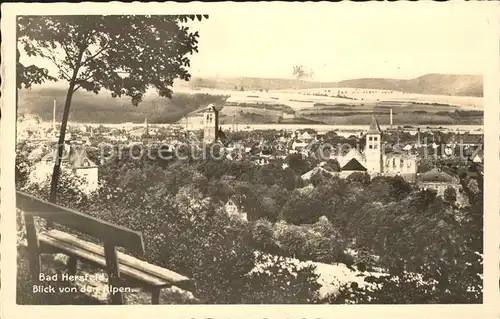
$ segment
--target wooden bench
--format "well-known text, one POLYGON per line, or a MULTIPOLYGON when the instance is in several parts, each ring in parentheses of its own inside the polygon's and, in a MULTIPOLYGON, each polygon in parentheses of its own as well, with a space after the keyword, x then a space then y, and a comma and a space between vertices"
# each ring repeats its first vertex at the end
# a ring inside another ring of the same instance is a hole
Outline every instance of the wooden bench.
MULTIPOLYGON (((117 251, 117 247, 124 247, 127 251, 144 254, 144 245, 141 233, 103 221, 68 208, 45 201, 17 190, 17 207, 24 212, 28 246, 30 273, 32 280, 39 282, 40 266, 40 254, 50 253, 48 254, 62 253, 69 256, 67 267, 69 274, 76 275, 78 261, 85 261, 107 271, 109 284, 113 287, 124 287, 124 279, 131 283, 137 284, 152 293, 152 304, 159 304, 160 289, 173 286, 186 290, 194 292, 195 287, 193 281, 182 275, 131 256, 117 251), (34 217, 40 217, 51 223, 55 223, 88 235, 100 240, 104 245, 95 244, 59 230, 53 229, 38 233, 34 223, 34 217)), ((123 293, 111 291, 109 297, 111 304, 124 304, 123 293)))

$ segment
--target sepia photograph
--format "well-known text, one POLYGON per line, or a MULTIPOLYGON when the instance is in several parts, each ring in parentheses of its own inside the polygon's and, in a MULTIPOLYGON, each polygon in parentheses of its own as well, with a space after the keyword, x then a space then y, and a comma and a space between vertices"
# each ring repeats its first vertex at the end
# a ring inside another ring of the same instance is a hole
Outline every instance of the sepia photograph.
POLYGON ((16 58, 15 123, 11 123, 15 144, 15 165, 16 269, 7 276, 14 276, 16 305, 380 305, 483 304, 485 123, 484 63, 487 38, 481 11, 453 10, 417 11, 358 11, 326 10, 324 5, 301 3, 281 15, 256 4, 253 10, 173 12, 77 14, 15 14, 15 26, 16 58))

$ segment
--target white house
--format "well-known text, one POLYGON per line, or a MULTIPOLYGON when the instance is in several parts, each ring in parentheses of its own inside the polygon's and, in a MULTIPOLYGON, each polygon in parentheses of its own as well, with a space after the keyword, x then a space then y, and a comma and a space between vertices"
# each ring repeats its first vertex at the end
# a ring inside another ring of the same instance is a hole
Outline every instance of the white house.
POLYGON ((455 191, 457 196, 457 200, 461 201, 461 186, 458 178, 438 169, 432 169, 418 177, 417 184, 421 189, 432 189, 436 191, 438 196, 444 196, 445 190, 448 188, 453 188, 455 191))
POLYGON ((483 152, 482 148, 479 148, 473 153, 471 158, 474 163, 483 163, 484 152, 483 152))
POLYGON ((400 176, 404 178, 409 181, 414 182, 416 179, 418 166, 417 165, 417 156, 413 155, 398 153, 383 154, 383 161, 384 165, 383 170, 383 174, 389 176, 400 176))
POLYGON ((309 143, 306 142, 302 140, 298 139, 296 140, 294 140, 292 144, 292 150, 300 150, 306 147, 309 143))
POLYGON ((473 162, 476 163, 481 163, 483 162, 483 158, 480 154, 476 154, 472 159, 473 162))
POLYGON ((225 205, 225 210, 228 215, 231 216, 239 218, 245 221, 247 221, 247 213, 243 212, 238 200, 234 197, 233 197, 229 199, 225 205))
MULTIPOLYGON (((89 193, 98 189, 98 166, 89 159, 87 155, 84 147, 77 147, 67 144, 66 143, 61 160, 61 168, 67 172, 79 177, 83 180, 82 190, 89 193)), ((41 183, 46 182, 51 175, 54 164, 54 157, 56 156, 57 149, 52 149, 49 153, 45 155, 39 163, 35 164, 35 167, 30 176, 30 181, 37 183, 41 183)))
POLYGON ((304 131, 304 133, 300 135, 300 138, 305 141, 309 141, 314 137, 306 131, 305 133, 304 131))

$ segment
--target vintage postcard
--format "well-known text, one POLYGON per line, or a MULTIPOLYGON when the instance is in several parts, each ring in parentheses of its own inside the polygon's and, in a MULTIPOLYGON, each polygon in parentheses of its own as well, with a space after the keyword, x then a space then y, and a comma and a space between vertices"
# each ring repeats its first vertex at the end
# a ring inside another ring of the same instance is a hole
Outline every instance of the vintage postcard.
POLYGON ((96 317, 251 318, 411 317, 498 318, 498 276, 499 28, 498 6, 493 3, 457 3, 437 4, 429 3, 288 3, 2 4, 1 213, 1 273, 2 313, 3 317, 80 318, 96 317))

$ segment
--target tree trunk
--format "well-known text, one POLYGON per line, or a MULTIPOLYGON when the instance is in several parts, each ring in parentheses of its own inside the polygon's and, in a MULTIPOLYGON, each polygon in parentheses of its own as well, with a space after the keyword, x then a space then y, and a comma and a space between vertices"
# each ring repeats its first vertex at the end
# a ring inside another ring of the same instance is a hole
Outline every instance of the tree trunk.
POLYGON ((19 93, 18 95, 19 90, 20 89, 16 88, 16 111, 14 128, 15 140, 15 148, 17 151, 17 127, 18 111, 18 107, 19 93))
MULTIPOLYGON (((60 176, 61 161, 63 154, 64 148, 65 136, 71 103, 74 88, 75 84, 74 81, 71 81, 68 89, 65 104, 63 115, 61 123, 60 133, 57 146, 57 152, 56 156, 54 160, 54 166, 51 181, 50 197, 50 201, 54 203, 56 202, 57 188, 58 181, 60 176)), ((76 78, 76 76, 73 77, 76 78)))
POLYGON ((386 255, 387 238, 387 235, 384 235, 384 237, 382 247, 383 256, 385 257, 386 255))
POLYGON ((214 109, 215 117, 215 142, 217 142, 219 137, 219 111, 218 111, 214 109))
POLYGON ((60 133, 58 142, 57 147, 57 152, 55 160, 54 165, 51 181, 50 198, 49 200, 54 203, 56 202, 57 188, 58 181, 60 176, 61 165, 61 161, 63 153, 64 147, 65 136, 71 103, 72 97, 74 93, 74 89, 76 85, 76 81, 78 74, 82 61, 81 62, 86 47, 81 47, 78 55, 76 61, 71 80, 69 82, 69 87, 67 92, 63 116, 61 123, 60 133))

